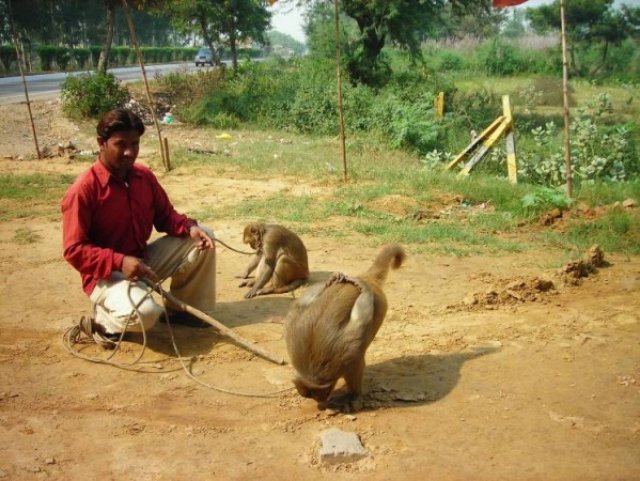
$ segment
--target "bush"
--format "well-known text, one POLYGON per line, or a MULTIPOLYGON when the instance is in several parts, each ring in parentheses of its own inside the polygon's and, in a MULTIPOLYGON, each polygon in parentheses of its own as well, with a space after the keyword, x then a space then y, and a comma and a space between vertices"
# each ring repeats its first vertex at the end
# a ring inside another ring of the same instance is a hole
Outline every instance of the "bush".
POLYGON ((56 63, 60 70, 65 71, 69 62, 71 59, 71 54, 68 48, 64 47, 53 47, 53 52, 56 63))
MULTIPOLYGON (((578 182, 608 181, 619 182, 640 176, 640 164, 633 139, 633 126, 624 124, 606 125, 602 116, 612 110, 610 99, 607 94, 600 94, 586 108, 579 108, 571 123, 571 156, 573 177, 578 182)), ((550 122, 544 127, 538 127, 532 131, 535 142, 535 150, 520 156, 519 174, 532 182, 555 186, 561 185, 565 180, 565 165, 560 132, 555 123, 550 122)))
POLYGON ((2 64, 5 71, 10 72, 11 64, 17 60, 16 51, 14 45, 8 44, 10 45, 0 45, 0 60, 2 64))
POLYGON ((80 69, 84 69, 85 65, 89 59, 91 54, 90 49, 86 48, 76 48, 72 50, 72 56, 75 60, 77 64, 80 69))
POLYGON ((42 70, 47 71, 52 70, 52 66, 56 53, 56 47, 49 45, 39 45, 36 50, 39 56, 42 70))
POLYGON ((92 63, 93 67, 97 67, 99 60, 100 53, 102 48, 101 46, 100 46, 93 45, 89 47, 89 49, 91 53, 92 63))
POLYGON ((525 61, 519 49, 513 45, 497 37, 486 42, 478 49, 477 58, 479 68, 490 74, 504 76, 522 72, 527 70, 525 61))
POLYGON ((112 74, 111 73, 83 74, 76 76, 68 76, 61 87, 61 97, 65 114, 73 118, 95 118, 110 110, 123 106, 130 96, 126 86, 122 85, 112 74))
POLYGON ((134 50, 128 47, 112 47, 110 53, 111 63, 116 66, 123 66, 127 65, 130 55, 130 53, 134 50))

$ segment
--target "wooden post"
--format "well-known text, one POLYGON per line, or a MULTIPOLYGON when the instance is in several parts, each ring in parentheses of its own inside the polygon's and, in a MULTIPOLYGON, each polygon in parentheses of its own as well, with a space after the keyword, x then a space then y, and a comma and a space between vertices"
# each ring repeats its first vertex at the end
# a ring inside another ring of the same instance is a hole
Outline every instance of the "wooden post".
POLYGON ((152 118, 156 128, 159 144, 162 161, 166 171, 170 171, 171 169, 165 154, 163 141, 156 113, 155 103, 150 92, 149 86, 144 65, 144 62, 138 44, 136 32, 129 10, 127 0, 122 0, 123 7, 130 32, 131 40, 133 44, 139 61, 144 81, 146 92, 152 115, 152 118))
POLYGON ((171 168, 170 156, 168 139, 169 138, 165 137, 163 138, 164 144, 164 152, 165 156, 166 166, 168 166, 168 170, 172 169, 171 168))
POLYGON ((7 7, 8 5, 8 14, 11 34, 16 52, 18 66, 22 80, 28 113, 36 152, 38 159, 41 159, 41 153, 39 148, 37 136, 30 103, 29 95, 22 62, 22 57, 20 53, 20 48, 18 44, 18 39, 13 21, 11 0, 8 0, 7 7))
POLYGON ((503 114, 505 118, 505 122, 509 123, 509 128, 506 132, 505 136, 506 144, 508 178, 512 184, 517 184, 517 167, 515 147, 514 129, 513 122, 513 118, 509 95, 505 95, 502 97, 503 107, 503 114))
POLYGON ((566 194, 570 200, 572 197, 572 165, 571 156, 570 133, 570 119, 568 95, 568 68, 567 51, 566 32, 565 15, 564 0, 560 0, 561 32, 562 53, 563 73, 563 99, 564 121, 564 132, 565 136, 564 149, 565 168, 566 194))
POLYGON ((435 100, 435 108, 436 118, 438 119, 442 119, 444 115, 444 92, 439 92, 435 100))
POLYGON ((343 167, 343 179, 345 183, 347 180, 347 167, 345 141, 343 102, 341 76, 341 65, 340 42, 339 19, 338 0, 334 0, 335 33, 336 45, 336 64, 337 84, 338 102, 339 124, 341 148, 343 167))

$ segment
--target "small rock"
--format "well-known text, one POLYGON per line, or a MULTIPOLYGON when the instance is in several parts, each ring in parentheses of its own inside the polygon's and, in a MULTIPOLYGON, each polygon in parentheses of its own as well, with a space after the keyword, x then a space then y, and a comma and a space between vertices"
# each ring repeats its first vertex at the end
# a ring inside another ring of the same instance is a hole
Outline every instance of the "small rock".
POLYGON ((622 202, 623 207, 628 208, 632 208, 636 207, 637 204, 635 200, 631 198, 629 198, 622 202))
POLYGON ((331 428, 320 433, 321 445, 319 454, 321 462, 330 464, 351 463, 359 460, 370 455, 370 451, 363 447, 357 434, 352 432, 346 432, 335 428, 331 428))
POLYGON ((56 464, 56 459, 54 457, 50 457, 50 458, 45 459, 45 464, 49 465, 53 465, 56 464))

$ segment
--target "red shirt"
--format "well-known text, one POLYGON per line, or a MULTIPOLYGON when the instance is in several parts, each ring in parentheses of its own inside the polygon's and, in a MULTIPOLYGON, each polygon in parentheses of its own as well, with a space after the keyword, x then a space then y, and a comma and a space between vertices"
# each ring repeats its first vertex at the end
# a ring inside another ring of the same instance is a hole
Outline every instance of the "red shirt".
POLYGON ((154 174, 145 166, 134 164, 126 183, 111 174, 98 159, 88 170, 81 174, 61 199, 64 258, 81 273, 83 289, 90 296, 98 280, 110 278, 112 271, 121 271, 123 259, 126 255, 144 258, 145 249, 153 227, 158 231, 174 236, 185 236, 196 221, 176 212, 154 174))

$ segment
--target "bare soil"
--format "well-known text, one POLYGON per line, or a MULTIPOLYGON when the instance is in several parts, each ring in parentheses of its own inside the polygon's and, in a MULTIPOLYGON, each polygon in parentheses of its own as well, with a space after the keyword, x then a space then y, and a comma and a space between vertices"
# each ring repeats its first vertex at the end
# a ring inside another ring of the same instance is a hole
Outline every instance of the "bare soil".
MULTIPOLYGON (((530 253, 458 257, 410 253, 405 267, 390 274, 386 287, 390 308, 380 332, 368 352, 363 409, 351 415, 318 410, 315 403, 287 390, 269 397, 247 397, 220 392, 193 381, 180 369, 166 324, 150 331, 140 367, 157 373, 143 373, 85 361, 66 352, 61 339, 64 331, 91 309, 81 289, 79 275, 62 259, 59 217, 41 216, 0 223, 0 479, 19 480, 170 480, 323 479, 479 481, 516 480, 606 481, 640 480, 640 259, 605 253, 607 263, 572 283, 557 273, 563 254, 544 244, 530 253), (318 459, 318 435, 330 426, 357 433, 371 455, 357 462, 328 465, 318 459), (27 228, 39 236, 32 244, 19 243, 15 231, 27 228)), ((198 381, 230 391, 257 394, 290 389, 291 366, 278 366, 248 353, 211 330, 174 326, 175 341, 182 356, 193 358, 192 371, 198 381)), ((272 295, 246 301, 234 277, 247 258, 218 245, 218 303, 216 318, 263 348, 287 358, 281 321, 293 299, 291 295, 272 295)), ((286 178, 264 181, 239 179, 179 169, 159 177, 179 210, 195 209, 209 202, 222 204, 255 195, 265 195, 278 186, 314 189, 322 196, 322 187, 295 184, 286 178)), ((0 153, 1 173, 32 172, 79 173, 89 165, 58 156, 40 161, 28 159, 33 149, 24 105, 0 106, 0 153)), ((368 267, 378 248, 356 233, 347 239, 304 236, 315 281, 336 270, 356 274, 368 267)), ((33 104, 41 138, 52 144, 73 139, 80 150, 94 149, 92 135, 63 119, 55 102, 33 104)), ((242 226, 249 219, 210 221, 218 237, 240 248, 242 226)), ((112 360, 121 363, 134 362, 143 345, 139 339, 125 341, 112 360)), ((198 139, 199 131, 175 125, 171 139, 198 139)), ((85 354, 106 358, 108 353, 94 345, 78 346, 85 354)), ((200 139, 204 147, 211 144, 210 133, 200 139)))

